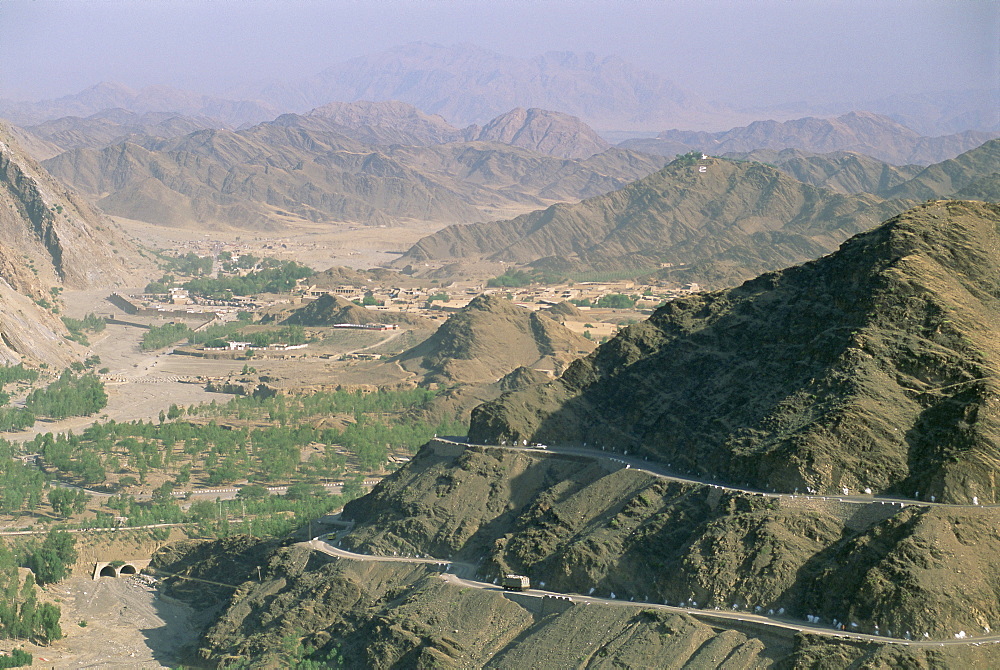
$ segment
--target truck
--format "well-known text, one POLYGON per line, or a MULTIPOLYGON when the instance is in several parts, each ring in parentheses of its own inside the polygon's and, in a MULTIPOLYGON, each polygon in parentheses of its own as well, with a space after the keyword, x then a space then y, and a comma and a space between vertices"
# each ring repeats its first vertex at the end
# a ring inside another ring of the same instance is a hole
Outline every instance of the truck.
POLYGON ((527 576, 511 574, 506 574, 502 580, 502 589, 509 591, 525 591, 530 589, 530 580, 527 576))

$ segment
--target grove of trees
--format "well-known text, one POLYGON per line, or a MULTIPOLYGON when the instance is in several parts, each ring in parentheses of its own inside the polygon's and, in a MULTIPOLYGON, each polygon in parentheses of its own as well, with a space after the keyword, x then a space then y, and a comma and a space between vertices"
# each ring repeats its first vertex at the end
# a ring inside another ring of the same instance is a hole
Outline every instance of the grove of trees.
MULTIPOLYGON (((63 637, 59 622, 61 611, 57 605, 37 602, 35 583, 50 583, 66 577, 70 565, 76 560, 75 539, 64 531, 50 531, 40 546, 35 540, 12 548, 0 543, 0 600, 0 636, 17 639, 28 639, 45 644, 63 637), (26 567, 32 570, 22 577, 18 567, 26 567)), ((18 667, 13 664, 1 667, 18 667)))
POLYGON ((28 394, 25 404, 26 409, 37 416, 42 416, 58 419, 74 416, 84 416, 96 413, 105 407, 108 399, 102 382, 92 372, 78 376, 66 369, 57 380, 44 389, 37 389, 28 394))

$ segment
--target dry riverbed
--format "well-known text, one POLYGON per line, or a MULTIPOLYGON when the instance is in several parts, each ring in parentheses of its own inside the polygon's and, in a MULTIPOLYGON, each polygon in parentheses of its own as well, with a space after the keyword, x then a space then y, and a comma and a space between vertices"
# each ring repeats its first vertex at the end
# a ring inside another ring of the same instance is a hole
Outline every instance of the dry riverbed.
POLYGON ((148 669, 177 667, 196 644, 202 618, 188 606, 171 598, 159 595, 155 589, 136 576, 119 578, 103 577, 96 581, 86 577, 73 577, 47 588, 43 597, 58 603, 62 609, 61 626, 65 637, 46 647, 6 640, 1 645, 5 652, 18 646, 33 654, 35 668, 99 668, 148 669))

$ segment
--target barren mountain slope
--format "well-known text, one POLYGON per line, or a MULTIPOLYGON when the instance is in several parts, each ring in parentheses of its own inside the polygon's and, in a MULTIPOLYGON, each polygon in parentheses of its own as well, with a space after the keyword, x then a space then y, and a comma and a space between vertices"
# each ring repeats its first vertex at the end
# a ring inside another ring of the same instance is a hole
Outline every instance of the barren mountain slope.
POLYGON ((947 197, 952 197, 967 187, 976 188, 973 184, 978 181, 980 189, 984 183, 980 180, 998 181, 1000 172, 1000 139, 993 139, 954 158, 929 166, 907 181, 885 192, 886 197, 910 199, 925 199, 947 197))
POLYGON ((451 220, 476 217, 476 211, 447 191, 382 154, 342 136, 271 125, 237 133, 226 131, 202 131, 175 140, 137 145, 128 142, 101 150, 75 150, 45 162, 48 169, 99 199, 98 204, 109 213, 166 225, 192 224, 249 228, 278 228, 285 220, 391 222, 393 217, 451 220))
MULTIPOLYGON (((330 558, 313 543, 277 550, 234 547, 235 539, 204 545, 189 559, 173 551, 173 565, 158 556, 157 564, 190 577, 243 585, 236 589, 214 589, 225 608, 202 640, 201 654, 204 659, 248 658, 256 668, 283 664, 281 639, 290 636, 317 650, 316 659, 333 652, 351 667, 412 667, 433 662, 443 667, 662 667, 665 657, 697 667, 718 667, 725 658, 735 667, 816 667, 817 663, 882 667, 989 667, 996 659, 995 645, 924 648, 836 639, 828 635, 789 635, 768 627, 689 617, 686 612, 702 609, 748 615, 762 612, 804 626, 806 615, 820 617, 828 634, 835 619, 854 630, 898 637, 952 638, 958 629, 980 637, 999 614, 996 588, 986 576, 996 568, 995 510, 949 511, 826 504, 804 500, 775 502, 705 486, 664 482, 637 470, 609 467, 588 458, 432 443, 370 494, 349 504, 343 514, 357 525, 335 544, 369 557, 431 556, 468 565, 487 583, 504 572, 530 575, 534 587, 570 594, 576 602, 539 600, 448 582, 439 575, 441 566, 330 558), (238 574, 220 572, 231 563, 246 565, 238 574), (979 536, 982 543, 972 552, 967 539, 979 536), (261 564, 262 578, 246 573, 261 564), (663 601, 682 609, 656 609, 663 601), (582 604, 588 594, 603 600, 582 604)), ((170 586, 196 597, 187 580, 171 580, 170 586)))
POLYGON ((814 262, 762 276, 735 289, 674 301, 659 309, 648 321, 631 327, 547 386, 509 395, 474 411, 469 437, 479 442, 520 439, 550 442, 604 444, 627 448, 702 475, 782 490, 873 490, 947 501, 998 501, 994 472, 1000 465, 1000 407, 997 403, 1000 318, 1000 209, 983 203, 952 201, 922 205, 846 242, 838 252, 814 262))

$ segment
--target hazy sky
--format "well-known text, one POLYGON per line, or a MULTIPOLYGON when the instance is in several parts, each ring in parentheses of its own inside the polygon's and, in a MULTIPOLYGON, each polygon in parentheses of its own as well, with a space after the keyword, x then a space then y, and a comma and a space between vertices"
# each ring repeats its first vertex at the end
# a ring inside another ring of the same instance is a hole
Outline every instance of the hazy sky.
POLYGON ((816 104, 832 100, 864 100, 889 94, 998 86, 1000 75, 1000 3, 990 0, 240 0, 0 0, 0 98, 31 99, 71 94, 100 81, 118 81, 136 87, 164 84, 218 94, 246 82, 294 78, 315 73, 336 62, 414 41, 444 44, 470 43, 510 55, 528 57, 550 50, 588 51, 620 57, 710 99, 737 104, 772 104, 803 100, 816 104))

